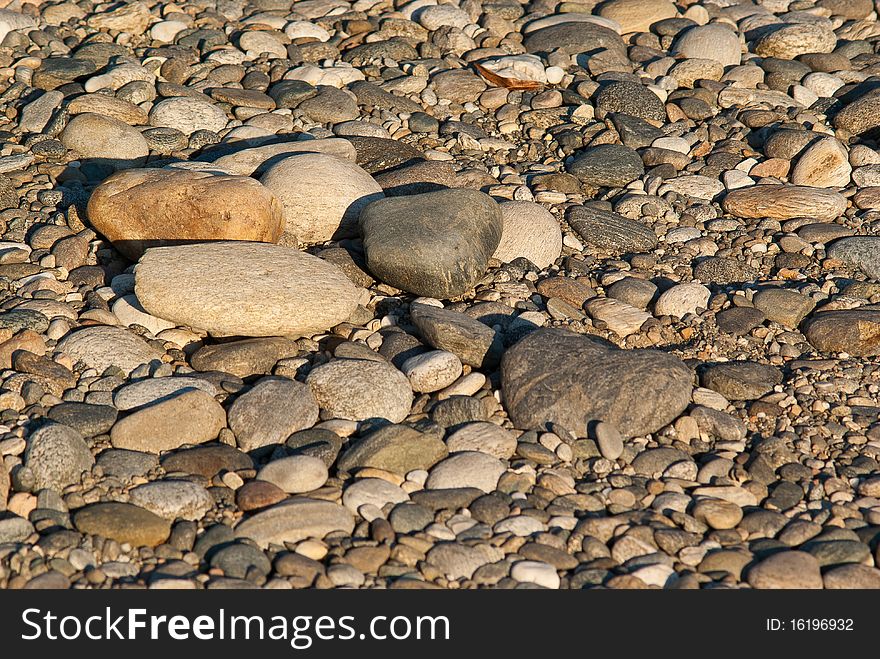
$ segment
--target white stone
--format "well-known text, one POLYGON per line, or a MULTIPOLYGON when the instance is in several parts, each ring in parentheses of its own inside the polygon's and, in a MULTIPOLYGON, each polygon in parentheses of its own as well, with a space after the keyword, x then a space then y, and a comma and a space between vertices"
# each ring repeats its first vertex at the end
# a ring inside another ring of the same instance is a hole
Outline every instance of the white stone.
POLYGON ((442 389, 450 385, 458 379, 462 372, 462 364, 458 357, 452 353, 441 350, 436 350, 413 356, 406 360, 401 367, 401 371, 407 376, 414 391, 427 393, 442 389))
POLYGON ((135 295, 126 295, 115 301, 111 309, 122 324, 127 326, 138 325, 147 328, 154 337, 164 330, 170 329, 176 327, 175 323, 167 321, 149 314, 142 308, 135 295))
POLYGON ((543 83, 548 82, 544 65, 540 57, 530 54, 524 54, 499 57, 481 61, 480 65, 500 76, 517 80, 532 81, 543 83))
POLYGON ((549 267, 560 256, 562 248, 562 234, 559 222, 550 212, 538 204, 526 201, 511 201, 500 204, 503 224, 501 240, 492 257, 503 262, 509 262, 519 257, 524 257, 542 269, 549 267))
POLYGON ((323 460, 316 457, 305 455, 296 455, 269 461, 257 474, 256 479, 274 484, 287 493, 294 494, 309 492, 323 486, 328 477, 328 470, 323 460))
MULTIPOLYGON (((244 176, 261 175, 270 167, 286 157, 309 153, 319 153, 333 156, 347 160, 354 163, 356 159, 356 150, 349 140, 337 138, 324 138, 326 139, 301 140, 247 147, 221 157, 211 163, 198 163, 207 167, 214 167, 244 176)), ((187 163, 193 165, 197 163, 187 163)))
POLYGON ((741 61, 741 46, 739 38, 734 30, 722 24, 713 24, 702 26, 698 26, 685 30, 677 38, 673 46, 672 52, 688 58, 711 59, 725 66, 732 66, 739 65, 741 61))
POLYGON ((524 583, 532 583, 550 589, 558 589, 560 586, 560 579, 554 567, 546 562, 525 560, 516 562, 511 569, 511 577, 517 581, 524 583))
POLYGON ((450 453, 456 453, 466 451, 477 451, 503 459, 509 458, 514 454, 517 444, 517 439, 512 432, 493 423, 489 422, 478 421, 469 423, 459 428, 448 437, 446 441, 450 453))
POLYGON ((281 240, 282 244, 315 243, 356 235, 358 217, 362 208, 371 202, 384 197, 381 186, 364 170, 352 162, 326 154, 308 153, 287 158, 269 167, 260 180, 281 202, 283 207, 284 229, 281 240))
POLYGON ((154 40, 166 43, 172 43, 177 34, 188 28, 188 26, 185 22, 176 20, 165 20, 157 23, 152 26, 150 30, 150 35, 154 40))
POLYGON ((176 129, 188 135, 197 130, 206 130, 214 132, 220 132, 226 127, 227 121, 226 115, 218 106, 195 98, 183 97, 176 97, 163 100, 153 106, 149 114, 150 125, 158 127, 168 127, 176 129))
POLYGON ((306 64, 289 70, 284 76, 284 80, 302 80, 315 86, 324 85, 341 88, 352 82, 365 79, 364 73, 350 66, 340 65, 324 68, 310 64, 306 64))
POLYGON ((65 336, 58 344, 57 350, 68 355, 75 361, 81 361, 89 368, 95 368, 100 374, 111 366, 116 366, 128 374, 138 366, 161 358, 164 353, 151 345, 130 331, 122 328, 106 326, 90 326, 75 331, 65 336))
POLYGON ((414 16, 420 25, 428 30, 433 31, 447 25, 461 29, 465 27, 471 23, 470 18, 466 12, 459 8, 451 5, 437 5, 435 6, 429 6, 416 12, 414 16))
POLYGON ((183 480, 164 480, 149 483, 133 488, 129 493, 130 502, 148 510, 159 516, 172 521, 177 519, 196 520, 201 519, 207 511, 213 507, 214 500, 210 493, 202 486, 192 482, 183 480))
POLYGON ((352 533, 355 524, 353 515, 343 506, 333 502, 297 497, 250 516, 243 518, 235 528, 236 537, 252 539, 259 547, 266 549, 270 543, 282 545, 286 542, 294 543, 310 538, 321 539, 330 533, 338 531, 348 534, 352 533))
POLYGON ((687 141, 680 137, 662 137, 654 140, 651 145, 653 147, 665 149, 673 151, 687 155, 690 152, 691 146, 687 141))
POLYGON ((292 40, 304 38, 312 38, 324 42, 328 41, 332 35, 324 28, 308 21, 292 21, 285 26, 284 31, 286 35, 292 40))
POLYGON ((496 458, 487 454, 475 451, 465 451, 451 456, 443 460, 432 468, 426 484, 427 489, 443 489, 467 487, 477 488, 487 493, 493 491, 497 485, 499 479, 506 469, 504 464, 496 458))
POLYGON ((357 480, 346 488, 343 494, 343 505, 354 513, 362 506, 370 503, 380 509, 389 504, 398 504, 409 500, 409 496, 402 488, 387 481, 377 478, 367 478, 357 480))
POLYGON ((708 288, 697 282, 693 282, 675 285, 660 295, 655 304, 654 312, 656 316, 666 315, 681 318, 689 313, 695 313, 698 307, 705 309, 711 294, 708 288))
POLYGON ((338 418, 359 421, 373 418, 384 419, 396 423, 403 421, 409 413, 413 399, 412 390, 407 377, 388 362, 353 359, 337 359, 317 367, 310 372, 306 380, 322 409, 338 418))

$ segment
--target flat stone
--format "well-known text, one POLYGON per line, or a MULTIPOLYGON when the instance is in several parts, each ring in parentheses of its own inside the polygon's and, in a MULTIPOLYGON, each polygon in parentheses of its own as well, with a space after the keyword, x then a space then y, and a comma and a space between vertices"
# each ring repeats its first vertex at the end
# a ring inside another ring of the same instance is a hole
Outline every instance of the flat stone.
POLYGON ((620 25, 622 34, 637 32, 648 32, 653 24, 659 21, 677 16, 678 12, 674 4, 668 0, 611 0, 602 4, 597 13, 601 17, 613 20, 620 25))
POLYGON ((644 166, 641 158, 635 150, 623 145, 613 144, 602 144, 585 150, 568 167, 569 172, 585 184, 598 187, 622 187, 644 175, 644 166))
POLYGON ((280 359, 297 356, 299 349, 295 342, 286 338, 268 337, 242 340, 204 346, 196 351, 191 358, 192 367, 199 371, 218 371, 228 373, 238 377, 245 377, 270 373, 275 365, 280 359))
POLYGON ((138 547, 159 545, 167 539, 170 533, 170 522, 141 507, 126 503, 107 502, 91 504, 76 511, 73 516, 74 525, 82 533, 99 536, 138 547))
POLYGON ((287 493, 295 494, 308 492, 322 487, 328 478, 328 470, 323 461, 318 458, 306 455, 298 455, 273 460, 260 469, 255 478, 272 483, 287 493))
POLYGON ((226 413, 212 396, 200 390, 183 391, 172 397, 139 410, 120 420, 113 427, 110 434, 113 447, 155 453, 176 449, 185 444, 200 444, 216 438, 219 432, 226 424, 226 413))
POLYGON ((337 267, 310 255, 290 248, 265 244, 232 242, 219 242, 206 244, 153 248, 142 257, 136 271, 136 294, 144 309, 156 316, 180 324, 204 329, 216 335, 263 336, 305 336, 325 330, 347 320, 357 305, 358 297, 357 289, 337 267))
POLYGON ((427 554, 427 561, 433 565, 449 578, 456 579, 470 579, 476 570, 482 566, 502 560, 504 556, 502 549, 486 544, 480 544, 472 546, 451 542, 443 542, 434 546, 427 554))
POLYGON ((307 385, 285 378, 263 378, 249 391, 239 397, 228 410, 229 427, 235 435, 239 447, 246 452, 264 446, 283 443, 292 433, 314 426, 318 419, 318 404, 307 385))
POLYGON ((409 426, 392 424, 383 427, 352 443, 340 458, 337 467, 340 471, 354 472, 362 468, 370 467, 402 475, 418 469, 428 469, 447 456, 448 451, 444 442, 434 434, 421 432, 409 426))
POLYGON ((830 222, 842 215, 846 207, 846 197, 833 191, 802 186, 769 184, 771 185, 757 185, 729 191, 722 204, 725 211, 737 217, 746 218, 768 218, 783 220, 799 217, 812 217, 823 222, 830 222))
POLYGON ((872 279, 876 280, 880 279, 880 237, 872 236, 853 236, 839 239, 833 242, 827 250, 827 256, 855 266, 872 279))
POLYGON ((517 445, 517 440, 515 435, 509 431, 491 422, 478 422, 467 423, 457 428, 446 440, 447 447, 452 454, 465 451, 478 451, 502 459, 507 459, 514 455, 517 445))
POLYGON ((212 396, 220 395, 221 391, 207 379, 197 377, 175 376, 176 377, 156 378, 146 379, 125 385, 114 392, 113 405, 118 409, 124 411, 140 408, 158 402, 170 399, 180 393, 193 390, 201 390, 212 396))
POLYGON ((143 477, 159 466, 159 460, 154 454, 113 448, 102 451, 98 457, 97 462, 106 475, 128 481, 136 477, 143 477))
POLYGON ((788 25, 783 25, 778 29, 770 31, 756 41, 753 47, 754 53, 761 57, 771 57, 790 60, 807 53, 829 53, 833 51, 837 43, 837 37, 831 29, 823 25, 811 23, 799 23, 788 25))
POLYGON ((410 307, 410 317, 427 344, 437 349, 447 351, 454 354, 465 364, 478 367, 492 367, 498 363, 503 349, 500 336, 490 327, 461 313, 424 304, 412 303, 410 307))
POLYGON ((630 115, 643 120, 654 126, 660 126, 666 121, 666 109, 659 97, 641 84, 627 81, 621 81, 610 83, 601 87, 595 96, 595 103, 598 119, 610 113, 618 113, 630 115))
POLYGON ((218 132, 226 128, 227 120, 225 112, 217 106, 200 99, 180 96, 165 99, 154 105, 150 111, 149 116, 150 125, 158 127, 167 127, 176 129, 187 135, 199 130, 218 132))
POLYGON ((96 405, 74 402, 66 402, 53 406, 49 411, 48 417, 58 423, 72 428, 83 436, 88 438, 107 433, 115 422, 118 412, 114 407, 107 405, 96 405))
POLYGON ((677 417, 690 402, 692 374, 682 362, 672 356, 648 350, 615 350, 589 338, 558 329, 541 329, 529 335, 506 352, 501 365, 501 380, 505 406, 517 428, 543 430, 549 422, 558 423, 579 436, 586 436, 588 420, 599 420, 612 423, 625 438, 656 431, 677 417))
POLYGON ((818 561, 808 553, 797 551, 783 551, 772 555, 764 559, 749 570, 747 576, 748 582, 753 588, 762 589, 821 589, 823 584, 818 561))
POLYGON ((181 480, 162 480, 141 485, 129 491, 129 498, 131 503, 147 510, 165 519, 172 521, 178 519, 199 520, 214 506, 214 499, 204 487, 192 482, 181 480))
POLYGON ((880 354, 880 311, 872 309, 831 310, 816 314, 806 322, 804 333, 807 339, 816 349, 827 353, 844 352, 857 357, 868 357, 880 354))
POLYGON ((551 213, 538 204, 525 201, 510 201, 500 204, 503 227, 501 239, 492 257, 503 262, 510 262, 517 258, 525 258, 542 269, 549 267, 559 258, 562 248, 562 235, 559 223, 551 213))
POLYGON ((702 385, 719 393, 729 400, 754 400, 772 391, 774 387, 782 382, 782 375, 779 369, 772 366, 749 361, 730 361, 711 365, 702 372, 701 379, 702 385))
POLYGON ((160 462, 167 473, 179 472, 188 474, 199 475, 210 479, 226 471, 252 470, 254 466, 253 460, 245 453, 233 447, 221 444, 184 449, 165 454, 160 462))
POLYGON ((768 288, 757 293, 753 299, 753 304, 770 320, 792 328, 797 327, 815 307, 815 301, 811 298, 794 291, 776 288, 768 288))
POLYGON ((163 351, 155 348, 128 330, 106 326, 94 326, 82 328, 70 333, 60 340, 57 346, 58 350, 68 355, 76 362, 82 362, 89 368, 93 368, 101 373, 111 366, 118 367, 128 374, 142 364, 161 359, 163 351))
POLYGON ((64 146, 74 151, 83 158, 115 168, 136 167, 144 163, 149 153, 149 148, 146 140, 138 130, 119 120, 92 113, 83 113, 72 118, 61 134, 60 139, 64 146))
POLYGON ((354 516, 343 506, 330 502, 297 497, 243 519, 235 526, 235 537, 252 539, 260 548, 266 548, 270 544, 294 543, 310 538, 321 539, 330 533, 340 531, 350 535, 354 528, 354 516))
POLYGON ((614 255, 654 250, 658 243, 658 238, 652 230, 639 222, 627 218, 619 214, 589 206, 571 206, 565 215, 569 224, 585 242, 614 255))
POLYGON ((506 468, 503 462, 488 454, 476 451, 464 451, 447 457, 432 468, 425 487, 432 490, 458 488, 475 488, 487 493, 495 490, 499 479, 504 472, 506 468))

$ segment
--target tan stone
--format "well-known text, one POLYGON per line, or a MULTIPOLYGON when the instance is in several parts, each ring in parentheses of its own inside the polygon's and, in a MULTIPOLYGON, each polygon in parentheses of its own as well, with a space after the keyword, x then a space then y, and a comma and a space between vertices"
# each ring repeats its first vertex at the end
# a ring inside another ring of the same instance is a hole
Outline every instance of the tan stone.
POLYGON ((133 260, 139 258, 147 248, 179 243, 221 240, 237 240, 275 243, 281 235, 282 225, 281 205, 272 193, 253 179, 241 176, 212 175, 208 173, 169 169, 135 169, 116 173, 99 186, 92 195, 88 204, 88 216, 92 226, 109 240, 125 255, 133 260))
POLYGON ((661 20, 674 17, 678 15, 675 5, 667 0, 611 0, 602 5, 596 13, 601 17, 615 20, 621 27, 622 34, 637 32, 648 32, 653 24, 661 20))
POLYGON ((821 221, 831 221, 842 215, 848 203, 844 196, 836 192, 804 186, 774 184, 753 186, 730 191, 723 201, 723 209, 732 215, 743 218, 770 218, 782 220, 800 217, 811 217, 821 221))
POLYGON ((790 179, 793 184, 817 187, 844 187, 849 184, 852 168, 848 160, 847 151, 841 143, 833 137, 826 137, 812 144, 802 155, 792 171, 790 179))

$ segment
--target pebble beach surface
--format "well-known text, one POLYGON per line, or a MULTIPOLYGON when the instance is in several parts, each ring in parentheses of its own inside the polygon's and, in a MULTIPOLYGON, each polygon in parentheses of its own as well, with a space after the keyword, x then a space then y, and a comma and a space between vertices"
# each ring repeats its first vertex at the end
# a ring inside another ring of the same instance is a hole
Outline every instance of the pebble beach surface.
POLYGON ((19 3, 0 11, 0 588, 456 588, 879 588, 880 579, 880 20, 872 0, 449 0, 212 0, 19 3))

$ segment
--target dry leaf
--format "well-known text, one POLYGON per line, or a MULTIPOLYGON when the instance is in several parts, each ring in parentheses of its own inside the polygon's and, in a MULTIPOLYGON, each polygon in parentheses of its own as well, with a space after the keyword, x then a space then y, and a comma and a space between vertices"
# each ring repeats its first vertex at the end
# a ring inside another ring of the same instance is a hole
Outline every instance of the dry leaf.
POLYGON ((497 86, 515 90, 527 90, 529 91, 542 89, 543 84, 537 81, 523 80, 501 76, 495 73, 478 63, 474 63, 474 66, 478 72, 483 77, 490 83, 497 86))

